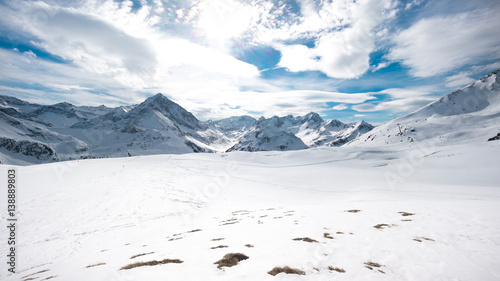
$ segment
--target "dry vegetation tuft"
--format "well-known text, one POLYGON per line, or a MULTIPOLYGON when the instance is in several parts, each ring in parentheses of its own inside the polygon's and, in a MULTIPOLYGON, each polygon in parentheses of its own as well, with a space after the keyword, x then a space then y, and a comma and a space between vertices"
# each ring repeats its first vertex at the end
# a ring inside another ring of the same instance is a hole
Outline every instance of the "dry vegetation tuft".
POLYGON ((229 246, 225 245, 218 245, 220 246, 211 247, 211 249, 212 249, 227 248, 229 246))
POLYGON ((197 229, 189 231, 186 233, 190 233, 202 231, 201 229, 197 229))
POLYGON ((210 240, 212 241, 220 241, 226 239, 224 238, 217 238, 215 239, 210 240))
POLYGON ((245 247, 251 248, 255 247, 254 246, 250 244, 246 244, 245 247))
POLYGON ((392 225, 384 224, 377 224, 379 225, 375 225, 374 228, 381 229, 390 228, 391 226, 392 225))
POLYGON ((163 264, 174 263, 182 263, 184 262, 178 259, 163 259, 165 260, 157 261, 156 260, 145 262, 139 262, 132 264, 127 265, 119 269, 122 270, 126 270, 138 267, 147 266, 151 266, 163 264))
POLYGON ((411 216, 416 215, 414 213, 402 212, 397 212, 403 216, 411 216))
POLYGON ((296 238, 292 240, 297 241, 302 241, 312 243, 317 243, 319 242, 315 240, 308 237, 303 237, 305 238, 296 238))
MULTIPOLYGON (((379 268, 383 266, 384 265, 381 265, 377 263, 369 261, 364 263, 366 268, 371 269, 369 270, 373 270, 373 268, 379 268)), ((386 272, 384 272, 380 270, 379 270, 380 272, 384 273, 386 272)))
POLYGON ((86 268, 89 268, 102 265, 105 265, 107 263, 101 263, 103 262, 99 263, 98 263, 86 266, 86 268))
POLYGON ((237 265, 239 262, 240 261, 248 259, 249 257, 243 254, 239 253, 230 253, 228 254, 227 254, 220 260, 213 263, 219 265, 217 266, 220 270, 222 267, 231 267, 237 265))
POLYGON ((284 266, 286 267, 276 267, 274 268, 270 271, 267 273, 273 276, 275 276, 280 273, 290 274, 305 275, 305 272, 301 270, 288 267, 289 266, 284 266))
POLYGON ((336 271, 340 273, 345 273, 345 270, 343 269, 330 266, 328 266, 328 269, 331 271, 336 271))
POLYGON ((23 277, 21 277, 22 279, 25 278, 35 275, 43 273, 49 271, 49 269, 44 269, 46 270, 43 270, 27 275, 23 277))
POLYGON ((335 238, 331 236, 330 233, 324 233, 324 238, 330 239, 334 239, 335 238))
POLYGON ((130 259, 134 259, 134 258, 146 255, 152 254, 155 252, 150 252, 148 253, 144 253, 135 255, 131 257, 130 258, 130 259))
POLYGON ((362 210, 353 209, 351 210, 347 210, 344 212, 357 213, 361 211, 362 210))
POLYGON ((429 238, 423 237, 416 237, 418 238, 414 238, 413 240, 418 242, 422 242, 422 240, 432 241, 436 241, 434 240, 429 238))

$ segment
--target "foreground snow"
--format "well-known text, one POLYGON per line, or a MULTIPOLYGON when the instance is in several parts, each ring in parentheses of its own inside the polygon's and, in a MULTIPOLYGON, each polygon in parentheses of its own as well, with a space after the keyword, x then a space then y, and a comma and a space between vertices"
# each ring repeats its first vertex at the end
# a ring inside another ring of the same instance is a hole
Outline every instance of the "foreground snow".
MULTIPOLYGON (((290 152, 167 155, 64 162, 24 167, 18 167, 19 187, 18 274, 7 275, 6 262, 0 262, 0 280, 42 280, 55 275, 55 280, 368 280, 500 280, 500 177, 498 166, 500 142, 492 141, 479 144, 436 147, 431 145, 383 149, 321 148, 290 152), (242 253, 250 257, 235 266, 218 269, 214 263, 228 253, 242 253), (119 270, 126 264, 165 259, 179 259, 184 262, 119 270), (276 266, 290 266, 304 271, 307 275, 266 274, 276 266), (319 241, 315 243, 292 240, 306 237, 319 241), (345 270, 345 273, 329 270, 328 266, 345 270), (365 264, 378 263, 379 267, 365 264)), ((6 220, 5 191, 2 195, 2 222, 6 220)), ((6 242, 7 228, 0 229, 2 240, 6 242)), ((7 245, 2 241, 0 248, 5 254, 7 245)), ((7 166, 1 166, 1 175, 6 175, 7 166)))

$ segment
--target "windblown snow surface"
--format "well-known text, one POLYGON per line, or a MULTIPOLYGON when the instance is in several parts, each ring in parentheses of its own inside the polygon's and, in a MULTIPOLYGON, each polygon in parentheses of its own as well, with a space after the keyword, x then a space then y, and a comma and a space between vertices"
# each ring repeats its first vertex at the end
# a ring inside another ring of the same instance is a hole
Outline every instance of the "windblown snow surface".
MULTIPOLYGON (((18 167, 18 254, 17 273, 8 275, 6 261, 0 262, 0 280, 7 280, 165 280, 471 280, 500 280, 500 177, 498 161, 500 157, 500 141, 486 141, 469 144, 416 144, 412 146, 317 148, 302 151, 171 155, 86 160, 18 167), (217 268, 216 262, 229 253, 241 253, 249 257, 234 266, 217 268), (286 266, 302 270, 305 275, 279 273, 276 277, 268 274, 273 268, 286 266), (162 263, 126 269, 120 268, 139 262, 161 261, 179 259, 182 263, 162 263)), ((1 180, 2 221, 6 221, 6 180, 1 180)), ((7 251, 7 228, 2 226, 0 248, 4 261, 7 251)), ((6 176, 8 166, 2 165, 1 174, 6 176)))

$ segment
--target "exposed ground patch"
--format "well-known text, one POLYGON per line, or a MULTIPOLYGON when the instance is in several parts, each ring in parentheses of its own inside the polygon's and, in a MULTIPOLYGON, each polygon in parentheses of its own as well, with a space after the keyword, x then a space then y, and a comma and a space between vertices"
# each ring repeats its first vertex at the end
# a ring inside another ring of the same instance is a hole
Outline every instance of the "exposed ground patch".
POLYGON ((248 259, 249 257, 243 254, 239 253, 231 253, 227 254, 220 260, 213 263, 219 265, 217 266, 220 270, 223 267, 231 267, 237 265, 240 261, 248 259))
POLYGON ((375 269, 379 272, 385 274, 385 272, 378 268, 384 266, 378 263, 369 261, 364 263, 366 268, 367 268, 371 270, 375 270, 375 269))
POLYGON ((225 245, 218 245, 220 246, 211 247, 211 249, 212 249, 227 248, 229 246, 225 245))
POLYGON ((130 258, 130 259, 134 259, 134 258, 146 255, 152 254, 155 252, 148 252, 150 253, 145 253, 134 255, 131 257, 130 258))
POLYGON ((403 216, 411 216, 416 215, 414 213, 404 212, 397 212, 403 216))
POLYGON ((153 266, 158 265, 171 263, 175 263, 180 264, 178 263, 183 263, 183 261, 178 259, 166 259, 159 261, 155 260, 146 262, 139 262, 132 264, 127 265, 119 269, 122 270, 126 270, 138 267, 147 266, 153 266))
POLYGON ((357 213, 361 211, 362 210, 353 209, 351 210, 347 210, 344 212, 357 213))
POLYGON ((331 236, 330 233, 324 233, 323 237, 324 235, 324 238, 330 239, 334 239, 335 238, 331 236))
POLYGON ((335 271, 341 273, 345 273, 345 270, 337 267, 329 266, 328 265, 328 270, 333 271, 335 271))
POLYGON ((424 240, 431 241, 436 241, 434 240, 429 238, 423 237, 417 237, 413 239, 414 241, 421 242, 424 240))
POLYGON ((280 273, 290 274, 305 275, 305 272, 301 270, 288 267, 289 266, 284 266, 286 267, 275 267, 270 271, 267 273, 273 276, 275 276, 280 273))
POLYGON ((99 263, 98 263, 86 266, 86 268, 96 267, 97 266, 104 265, 107 263, 101 263, 103 262, 99 263))
POLYGON ((392 224, 393 225, 384 224, 379 224, 372 227, 375 227, 373 228, 381 229, 390 228, 396 225, 392 224))
POLYGON ((20 278, 22 279, 33 276, 39 274, 49 271, 49 269, 44 269, 46 270, 43 270, 27 275, 23 277, 20 278))
POLYGON ((308 237, 303 237, 305 238, 295 238, 292 240, 297 241, 302 241, 312 243, 317 243, 319 242, 315 240, 308 237))

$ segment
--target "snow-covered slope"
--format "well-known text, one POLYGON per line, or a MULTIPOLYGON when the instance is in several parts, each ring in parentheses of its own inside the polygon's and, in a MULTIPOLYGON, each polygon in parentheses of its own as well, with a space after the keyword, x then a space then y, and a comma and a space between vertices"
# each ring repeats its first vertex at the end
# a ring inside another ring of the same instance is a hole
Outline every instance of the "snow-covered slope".
POLYGON ((198 152, 220 152, 238 150, 256 151, 261 150, 293 150, 322 145, 339 146, 366 131, 369 125, 365 123, 346 125, 337 120, 324 121, 317 113, 310 113, 304 116, 291 116, 255 119, 248 116, 233 117, 215 121, 200 122, 195 116, 160 93, 138 105, 113 108, 82 106, 75 106, 68 103, 60 103, 53 105, 42 105, 32 104, 9 96, 0 96, 0 119, 5 123, 0 134, 0 161, 4 163, 25 164, 75 159, 117 157, 171 153, 172 154, 198 152))
POLYGON ((479 80, 436 101, 429 104, 410 114, 396 118, 380 126, 349 144, 355 146, 378 146, 389 144, 432 142, 438 144, 461 142, 484 142, 500 132, 500 69, 479 80))
MULTIPOLYGON (((18 186, 17 273, 9 276, 6 262, 8 227, 0 227, 1 244, 0 281, 35 280, 86 281, 226 280, 308 280, 312 281, 341 280, 424 280, 428 281, 459 280, 498 281, 500 274, 500 197, 498 163, 500 156, 500 141, 473 144, 451 145, 416 155, 404 147, 360 148, 344 147, 340 148, 320 147, 307 150, 280 152, 235 152, 227 154, 194 154, 149 156, 109 159, 93 159, 17 167, 18 186), (218 268, 214 263, 230 253, 240 253, 249 257, 234 266, 218 268), (305 275, 281 274, 274 276, 268 274, 273 268, 286 266, 303 271, 305 275), (390 180, 393 173, 402 179, 396 182, 390 180), (399 167, 413 163, 410 170, 399 167), (166 263, 177 258, 183 263, 166 263), (135 264, 135 268, 121 269, 135 264)), ((0 209, 6 210, 7 192, 0 192, 0 209)), ((6 175, 8 166, 0 165, 0 174, 6 175)), ((1 180, 0 190, 6 191, 7 180, 1 180)), ((1 220, 6 222, 7 211, 1 211, 1 220)))
POLYGON ((241 150, 246 151, 290 150, 304 149, 308 147, 325 146, 341 146, 359 136, 373 129, 373 126, 363 121, 351 124, 345 124, 338 120, 330 120, 324 121, 317 113, 311 112, 304 116, 299 116, 295 117, 291 115, 280 117, 275 116, 267 119, 262 117, 251 128, 238 138, 238 143, 227 151, 241 150))
POLYGON ((0 161, 6 163, 25 164, 84 158, 94 158, 169 153, 209 152, 213 151, 212 145, 223 150, 227 149, 232 143, 224 137, 223 133, 209 128, 196 119, 193 115, 161 94, 157 94, 136 106, 109 108, 104 106, 94 107, 83 106, 77 107, 68 103, 60 103, 53 105, 41 105, 31 104, 12 97, 0 96, 0 122, 2 126, 0 146, 0 161))
POLYGON ((236 144, 227 151, 273 151, 296 150, 308 148, 299 138, 289 131, 289 127, 284 124, 289 119, 276 117, 268 118, 270 119, 260 118, 255 125, 240 138, 237 144, 236 144))
POLYGON ((238 138, 247 131, 254 125, 257 120, 255 118, 248 116, 234 116, 236 117, 231 117, 219 120, 214 121, 210 120, 203 123, 207 126, 216 130, 223 132, 227 137, 234 138, 238 138))

